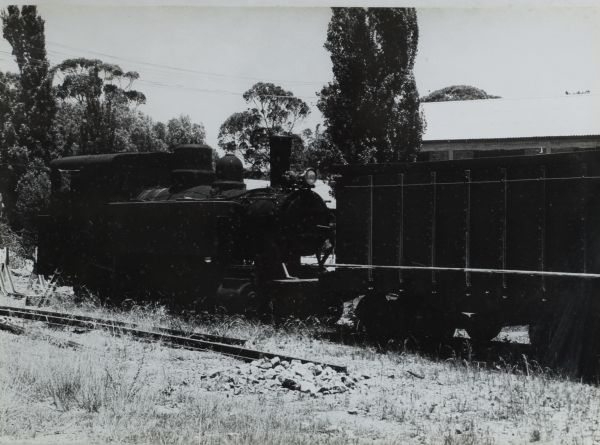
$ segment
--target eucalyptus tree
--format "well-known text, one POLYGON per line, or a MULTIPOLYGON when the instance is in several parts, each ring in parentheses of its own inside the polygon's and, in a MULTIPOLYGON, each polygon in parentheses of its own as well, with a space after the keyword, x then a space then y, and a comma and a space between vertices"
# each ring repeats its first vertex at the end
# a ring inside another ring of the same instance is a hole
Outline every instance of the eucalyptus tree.
POLYGON ((91 154, 96 153, 125 151, 125 147, 119 144, 119 136, 124 130, 120 117, 129 107, 145 103, 146 99, 144 94, 132 88, 134 81, 139 78, 139 74, 134 71, 125 72, 118 65, 106 63, 98 59, 74 58, 65 60, 52 69, 55 79, 57 96, 63 103, 76 105, 73 111, 81 113, 81 123, 79 139, 79 148, 81 152, 91 154))
POLYGON ((249 107, 244 111, 234 113, 227 118, 221 126, 218 135, 218 145, 225 150, 240 150, 249 169, 256 174, 267 171, 269 162, 269 136, 279 134, 293 135, 296 125, 308 116, 310 109, 306 103, 291 92, 271 83, 258 82, 242 95, 249 107))

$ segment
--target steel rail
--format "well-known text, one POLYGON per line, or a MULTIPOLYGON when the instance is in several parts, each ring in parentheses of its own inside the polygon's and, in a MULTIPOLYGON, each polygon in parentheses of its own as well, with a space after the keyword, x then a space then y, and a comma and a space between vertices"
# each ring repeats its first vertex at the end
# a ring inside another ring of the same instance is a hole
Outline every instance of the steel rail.
MULTIPOLYGON (((123 327, 137 329, 142 329, 138 324, 111 319, 107 319, 96 317, 51 311, 27 308, 18 308, 7 306, 0 306, 0 310, 17 310, 24 313, 28 313, 38 315, 42 317, 50 315, 51 316, 66 318, 73 321, 73 325, 79 322, 104 325, 108 324, 114 327, 123 327)), ((159 327, 152 327, 155 331, 177 336, 200 340, 212 341, 221 343, 242 345, 246 343, 245 339, 234 338, 202 333, 188 332, 181 330, 159 327)))
POLYGON ((325 367, 329 367, 339 372, 347 373, 346 366, 328 363, 296 357, 246 348, 242 346, 170 334, 163 331, 144 330, 125 326, 111 325, 112 320, 101 322, 95 322, 88 320, 77 320, 69 314, 53 313, 46 311, 39 311, 28 309, 0 306, 0 316, 11 317, 44 322, 55 325, 87 327, 92 326, 102 328, 117 334, 127 334, 135 337, 159 341, 193 350, 209 350, 248 362, 265 358, 270 359, 277 358, 287 361, 297 360, 303 363, 313 363, 325 367))

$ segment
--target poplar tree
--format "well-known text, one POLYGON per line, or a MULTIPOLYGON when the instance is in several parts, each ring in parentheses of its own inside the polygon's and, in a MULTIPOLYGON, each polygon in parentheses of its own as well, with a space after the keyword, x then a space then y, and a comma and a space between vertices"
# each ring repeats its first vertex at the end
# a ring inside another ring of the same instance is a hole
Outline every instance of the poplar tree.
POLYGON ((321 89, 317 106, 323 114, 329 138, 336 148, 341 151, 346 161, 350 163, 385 162, 412 159, 420 147, 424 123, 419 107, 419 97, 413 73, 414 62, 417 53, 418 35, 417 15, 414 8, 333 8, 333 14, 329 24, 325 48, 329 51, 333 67, 334 80, 321 89))
POLYGON ((38 14, 36 6, 26 6, 20 7, 12 5, 1 13, 3 37, 10 43, 19 71, 18 80, 19 86, 15 89, 16 95, 11 111, 2 129, 3 159, 8 165, 6 198, 8 219, 12 226, 28 233, 35 233, 35 215, 39 214, 47 203, 50 187, 49 182, 48 165, 54 154, 55 142, 53 127, 56 113, 56 106, 45 46, 44 21, 38 14))
POLYGON ((54 144, 52 128, 56 110, 56 104, 52 87, 52 78, 49 74, 49 65, 45 47, 44 20, 38 15, 36 6, 24 6, 20 9, 16 6, 12 5, 2 12, 3 36, 12 46, 12 54, 15 58, 19 71, 20 91, 18 103, 13 111, 12 122, 13 130, 16 136, 16 144, 27 150, 27 156, 30 161, 36 160, 47 166, 51 158, 54 144))

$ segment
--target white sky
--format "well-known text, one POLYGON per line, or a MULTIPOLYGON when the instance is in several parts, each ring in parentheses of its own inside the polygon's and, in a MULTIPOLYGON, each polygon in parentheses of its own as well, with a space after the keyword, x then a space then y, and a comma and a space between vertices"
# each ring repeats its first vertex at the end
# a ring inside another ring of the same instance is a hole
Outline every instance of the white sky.
MULTIPOLYGON (((149 100, 140 109, 158 120, 165 121, 180 114, 189 114, 194 121, 205 124, 208 142, 215 147, 219 125, 232 113, 247 108, 240 94, 258 80, 271 81, 291 90, 311 105, 311 117, 298 128, 314 126, 322 120, 317 108, 315 92, 332 77, 329 55, 323 48, 330 14, 329 8, 267 7, 259 8, 140 5, 114 6, 43 3, 38 10, 46 22, 46 36, 49 59, 54 64, 66 58, 81 56, 98 58, 141 73, 135 87, 144 92, 149 100)), ((415 73, 419 90, 422 95, 439 88, 455 84, 469 84, 508 98, 558 97, 566 91, 589 90, 600 98, 600 6, 585 8, 568 7, 417 8, 420 37, 415 73)), ((16 70, 8 43, 0 38, 0 70, 16 70)))

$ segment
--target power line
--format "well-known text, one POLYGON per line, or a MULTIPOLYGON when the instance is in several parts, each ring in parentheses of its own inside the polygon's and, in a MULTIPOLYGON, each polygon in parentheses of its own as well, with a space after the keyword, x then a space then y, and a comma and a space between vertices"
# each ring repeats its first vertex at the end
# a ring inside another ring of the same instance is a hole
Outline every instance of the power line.
MULTIPOLYGON (((143 79, 145 78, 137 78, 135 81, 140 83, 163 88, 169 88, 192 91, 204 93, 221 94, 240 96, 243 96, 243 92, 220 89, 199 88, 178 84, 168 83, 143 79)), ((294 98, 313 100, 318 97, 315 95, 308 96, 288 95, 276 95, 271 94, 267 95, 261 95, 261 97, 267 97, 287 99, 294 98)), ((48 61, 40 59, 30 58, 28 60, 34 63, 43 64, 48 63, 48 61)), ((1 54, 13 55, 9 52, 0 50, 1 54)))
MULTIPOLYGON (((141 83, 147 84, 159 87, 172 88, 193 91, 212 93, 217 93, 233 95, 238 96, 243 96, 243 93, 226 90, 214 89, 206 89, 187 86, 179 84, 173 84, 161 82, 151 81, 150 80, 138 79, 137 81, 141 83)), ((283 95, 262 95, 259 97, 264 97, 283 98, 288 99, 293 98, 310 99, 314 99, 318 96, 301 96, 295 95, 291 96, 283 95)))
POLYGON ((144 61, 121 57, 106 53, 74 47, 55 42, 48 41, 47 43, 60 47, 72 50, 85 52, 128 62, 133 63, 180 72, 190 73, 219 78, 239 79, 255 81, 262 81, 269 80, 280 83, 292 83, 308 85, 323 85, 328 82, 323 81, 310 81, 283 79, 275 79, 261 78, 244 75, 234 75, 204 71, 182 67, 178 67, 164 64, 160 64, 144 61))
MULTIPOLYGON (((182 67, 178 67, 165 64, 161 64, 139 60, 117 56, 112 54, 86 49, 71 46, 56 42, 47 41, 45 43, 72 50, 87 53, 119 60, 130 63, 142 65, 157 69, 200 75, 216 78, 225 78, 234 80, 238 79, 254 81, 269 81, 281 83, 289 83, 301 85, 324 85, 328 81, 312 81, 283 79, 273 79, 265 77, 257 77, 246 75, 240 75, 228 74, 205 71, 182 67)), ((46 44, 42 49, 49 53, 53 53, 68 56, 73 58, 82 57, 81 54, 67 53, 53 49, 49 49, 46 44)))
MULTIPOLYGON (((242 76, 224 75, 183 68, 180 68, 123 58, 104 53, 81 49, 61 44, 49 42, 55 45, 81 51, 85 51, 90 53, 113 58, 134 63, 151 66, 160 69, 172 71, 176 71, 217 77, 260 81, 271 80, 242 76)), ((148 80, 139 77, 138 82, 158 87, 167 88, 173 88, 205 93, 236 95, 242 95, 244 93, 227 90, 219 89, 197 88, 184 85, 148 80)), ((508 97, 504 97, 494 100, 508 101, 531 100, 537 100, 585 96, 590 97, 598 97, 600 94, 590 93, 583 95, 574 94, 570 95, 534 96, 508 97)), ((310 100, 313 100, 319 97, 317 94, 301 96, 297 95, 290 96, 278 95, 263 95, 266 97, 288 98, 293 97, 310 100)), ((48 49, 47 52, 75 58, 81 56, 74 54, 48 49)), ((35 63, 50 63, 46 60, 29 58, 35 63)), ((13 56, 11 52, 0 50, 0 53, 13 56)), ((287 80, 282 82, 303 82, 301 81, 287 80)), ((306 81, 307 84, 317 84, 317 82, 306 81)), ((445 101, 440 103, 456 102, 458 101, 445 101)), ((322 85, 326 82, 318 83, 322 85)), ((421 102, 424 104, 429 102, 421 102)))

